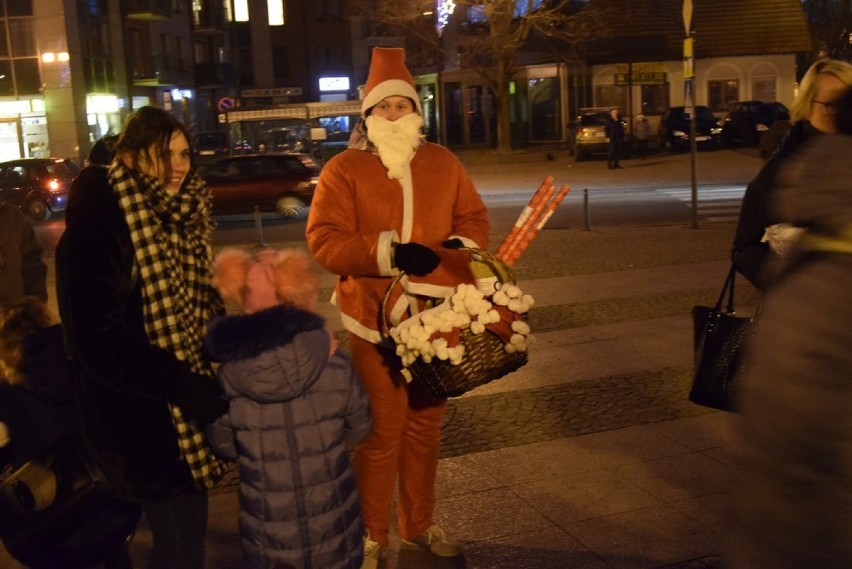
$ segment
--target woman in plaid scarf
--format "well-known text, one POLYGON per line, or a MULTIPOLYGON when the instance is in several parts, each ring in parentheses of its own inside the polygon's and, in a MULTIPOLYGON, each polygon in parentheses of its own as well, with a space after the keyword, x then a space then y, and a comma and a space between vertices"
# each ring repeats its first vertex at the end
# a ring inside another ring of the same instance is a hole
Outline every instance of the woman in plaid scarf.
POLYGON ((223 465, 212 455, 204 439, 204 426, 228 409, 210 365, 201 355, 201 342, 211 317, 222 312, 222 301, 211 285, 211 238, 210 197, 204 182, 191 171, 191 151, 186 130, 171 114, 159 109, 144 106, 130 116, 114 148, 116 157, 108 168, 86 167, 72 185, 66 217, 66 230, 56 251, 59 299, 85 436, 97 454, 111 489, 121 497, 141 502, 155 539, 149 567, 191 569, 204 567, 204 536, 207 520, 207 490, 222 475, 223 465))

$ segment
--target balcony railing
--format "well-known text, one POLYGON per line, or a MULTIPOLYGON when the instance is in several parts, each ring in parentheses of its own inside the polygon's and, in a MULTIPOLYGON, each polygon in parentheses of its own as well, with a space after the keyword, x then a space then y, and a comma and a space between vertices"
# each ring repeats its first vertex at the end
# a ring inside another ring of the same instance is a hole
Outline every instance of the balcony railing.
POLYGON ((229 63, 204 62, 195 65, 195 78, 197 87, 201 88, 222 87, 226 87, 235 85, 235 77, 233 64, 229 63))
POLYGON ((124 5, 124 12, 128 18, 146 21, 161 21, 171 17, 172 12, 169 0, 129 0, 124 5))
POLYGON ((155 55, 148 57, 139 57, 131 59, 131 74, 134 85, 141 86, 169 86, 177 84, 180 74, 177 68, 177 61, 173 58, 155 55))

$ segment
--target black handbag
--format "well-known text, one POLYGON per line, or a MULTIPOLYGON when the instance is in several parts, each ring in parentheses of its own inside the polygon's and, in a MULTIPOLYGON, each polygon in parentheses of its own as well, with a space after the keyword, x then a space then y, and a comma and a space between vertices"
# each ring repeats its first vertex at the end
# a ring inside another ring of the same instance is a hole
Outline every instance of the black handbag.
POLYGON ((24 564, 35 567, 89 567, 109 556, 133 533, 141 511, 140 505, 118 500, 105 493, 80 437, 76 433, 63 437, 47 450, 16 468, 8 466, 0 474, 0 536, 7 551, 24 564))
POLYGON ((694 376, 689 396, 689 400, 700 405, 727 411, 735 411, 737 407, 737 391, 743 363, 742 359, 743 347, 754 326, 753 318, 737 316, 734 309, 734 288, 736 271, 732 264, 717 302, 714 307, 702 306, 693 306, 692 313, 694 332, 694 376), (722 309, 727 294, 726 307, 722 309))

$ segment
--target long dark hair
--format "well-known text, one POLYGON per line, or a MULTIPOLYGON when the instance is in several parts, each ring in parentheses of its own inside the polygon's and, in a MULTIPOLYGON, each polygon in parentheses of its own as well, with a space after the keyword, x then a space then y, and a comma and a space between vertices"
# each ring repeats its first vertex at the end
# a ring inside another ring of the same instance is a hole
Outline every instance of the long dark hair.
POLYGON ((182 132, 190 146, 190 156, 192 152, 189 132, 180 121, 170 113, 155 107, 145 106, 140 108, 129 116, 113 148, 114 155, 129 154, 131 163, 130 167, 138 171, 141 159, 151 163, 155 162, 156 157, 151 155, 150 148, 153 146, 164 164, 166 181, 171 177, 171 161, 169 157, 169 144, 176 131, 182 132))

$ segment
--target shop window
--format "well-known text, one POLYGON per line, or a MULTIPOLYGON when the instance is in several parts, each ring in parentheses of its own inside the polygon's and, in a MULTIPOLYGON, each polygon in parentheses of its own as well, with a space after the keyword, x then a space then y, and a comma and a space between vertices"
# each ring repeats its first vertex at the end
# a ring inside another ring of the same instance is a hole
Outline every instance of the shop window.
POLYGON ((595 106, 605 108, 617 108, 624 113, 627 108, 627 87, 616 85, 597 85, 595 88, 595 106))
POLYGON ((772 76, 773 77, 755 77, 752 81, 752 99, 767 102, 771 102, 777 100, 776 91, 776 77, 772 76))
POLYGON ((531 141, 557 141, 560 121, 559 110, 560 92, 558 80, 554 76, 545 78, 528 79, 528 93, 531 122, 531 141))
POLYGON ((731 104, 739 100, 739 80, 733 79, 727 80, 712 80, 707 82, 708 92, 708 105, 711 110, 719 112, 723 112, 727 110, 731 104))
POLYGON ((661 115, 670 105, 669 95, 671 86, 667 83, 662 85, 641 85, 641 112, 646 115, 661 115))

